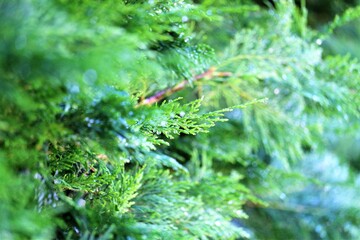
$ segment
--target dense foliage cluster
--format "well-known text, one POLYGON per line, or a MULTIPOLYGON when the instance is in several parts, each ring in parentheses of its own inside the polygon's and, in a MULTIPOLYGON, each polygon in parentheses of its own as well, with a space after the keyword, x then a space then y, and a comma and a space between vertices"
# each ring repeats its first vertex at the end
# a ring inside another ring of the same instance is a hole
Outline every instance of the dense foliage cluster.
POLYGON ((240 239, 360 239, 360 166, 359 162, 360 104, 360 63, 353 56, 323 54, 323 43, 332 38, 338 27, 360 16, 360 8, 350 9, 318 32, 308 27, 305 0, 298 7, 292 0, 279 0, 265 8, 250 0, 117 0, 89 1, 51 0, 0 0, 0 239, 240 239), (143 104, 147 98, 166 88, 173 88, 180 83, 185 85, 153 104, 143 104), (215 74, 204 75, 210 68, 215 74))

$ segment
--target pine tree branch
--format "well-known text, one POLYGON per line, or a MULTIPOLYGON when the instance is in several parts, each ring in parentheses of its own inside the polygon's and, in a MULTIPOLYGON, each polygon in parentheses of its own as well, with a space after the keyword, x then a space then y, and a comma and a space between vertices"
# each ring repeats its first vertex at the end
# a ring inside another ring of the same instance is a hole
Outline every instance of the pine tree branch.
POLYGON ((215 67, 211 67, 205 72, 201 74, 195 76, 192 81, 186 80, 186 79, 174 86, 160 91, 149 97, 144 99, 139 102, 138 106, 149 105, 151 105, 157 102, 158 102, 166 97, 171 95, 174 93, 179 91, 183 89, 192 82, 199 81, 197 80, 204 79, 212 79, 216 77, 228 77, 232 76, 232 72, 216 72, 216 68, 215 67))

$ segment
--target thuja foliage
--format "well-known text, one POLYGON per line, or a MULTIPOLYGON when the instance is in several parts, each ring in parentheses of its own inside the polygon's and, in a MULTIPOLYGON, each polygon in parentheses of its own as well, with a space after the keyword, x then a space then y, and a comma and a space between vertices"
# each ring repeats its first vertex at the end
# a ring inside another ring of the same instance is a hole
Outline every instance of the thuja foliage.
POLYGON ((0 162, 0 238, 5 239, 271 239, 356 239, 360 237, 359 174, 359 153, 340 146, 342 142, 359 137, 360 75, 358 60, 347 56, 331 56, 323 54, 322 42, 327 41, 340 25, 359 16, 359 8, 355 8, 338 17, 320 32, 308 28, 305 0, 298 7, 290 0, 280 0, 265 9, 249 0, 223 1, 122 0, 116 1, 23 0, 7 1, 0 1, 0 162), (153 96, 161 96, 149 104, 153 96))

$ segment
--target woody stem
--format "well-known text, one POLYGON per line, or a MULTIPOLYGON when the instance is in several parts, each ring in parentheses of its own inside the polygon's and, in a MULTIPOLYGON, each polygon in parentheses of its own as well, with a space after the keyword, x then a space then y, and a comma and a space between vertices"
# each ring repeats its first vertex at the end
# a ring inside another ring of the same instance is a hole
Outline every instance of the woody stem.
MULTIPOLYGON (((188 80, 184 80, 174 86, 160 91, 149 97, 144 99, 139 102, 138 106, 149 105, 151 105, 163 99, 168 96, 172 95, 172 94, 181 90, 185 88, 191 82, 188 80)), ((211 79, 217 77, 228 77, 232 75, 232 73, 228 72, 216 72, 216 68, 212 67, 205 72, 201 74, 195 76, 192 82, 197 81, 201 79, 211 79)))

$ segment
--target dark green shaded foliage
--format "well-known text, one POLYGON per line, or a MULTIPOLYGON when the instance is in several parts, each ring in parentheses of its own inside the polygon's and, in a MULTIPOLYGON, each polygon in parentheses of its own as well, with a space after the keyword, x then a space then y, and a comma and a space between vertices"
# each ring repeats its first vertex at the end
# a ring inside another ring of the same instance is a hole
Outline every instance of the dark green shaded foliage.
POLYGON ((74 1, 17 0, 0 2, 0 215, 0 238, 11 239, 227 239, 247 238, 264 239, 271 235, 275 239, 357 239, 360 235, 359 229, 358 154, 350 149, 338 147, 349 135, 356 149, 359 130, 359 64, 357 59, 347 56, 324 55, 321 41, 329 37, 336 28, 359 15, 358 7, 348 11, 321 33, 307 27, 307 12, 303 3, 299 9, 292 1, 276 1, 267 10, 249 1, 74 1), (185 79, 189 80, 189 87, 161 102, 150 106, 138 105, 141 99, 167 87, 173 86, 185 79), (232 72, 230 77, 195 80, 195 76, 211 68, 216 67, 217 71, 232 72))

